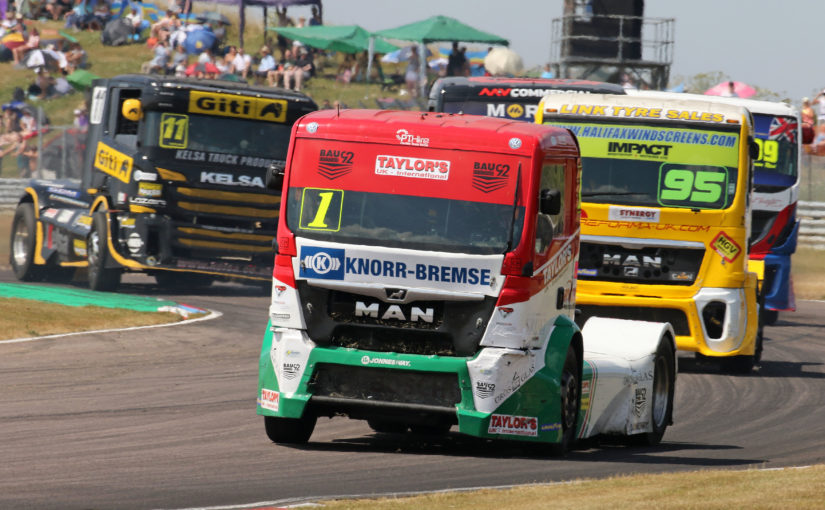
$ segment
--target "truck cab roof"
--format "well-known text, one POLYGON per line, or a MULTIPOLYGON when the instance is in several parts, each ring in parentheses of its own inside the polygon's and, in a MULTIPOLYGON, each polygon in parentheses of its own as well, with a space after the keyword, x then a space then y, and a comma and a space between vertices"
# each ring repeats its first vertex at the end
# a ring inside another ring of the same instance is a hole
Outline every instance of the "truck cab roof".
POLYGON ((364 142, 450 149, 459 145, 464 150, 507 152, 514 154, 528 154, 540 146, 546 149, 553 148, 555 154, 577 156, 578 147, 574 137, 565 129, 557 128, 549 130, 544 126, 503 119, 470 115, 376 110, 320 110, 303 117, 295 126, 295 137, 313 137, 317 133, 327 139, 337 139, 343 141, 364 142), (444 137, 445 128, 451 128, 449 137, 444 137))

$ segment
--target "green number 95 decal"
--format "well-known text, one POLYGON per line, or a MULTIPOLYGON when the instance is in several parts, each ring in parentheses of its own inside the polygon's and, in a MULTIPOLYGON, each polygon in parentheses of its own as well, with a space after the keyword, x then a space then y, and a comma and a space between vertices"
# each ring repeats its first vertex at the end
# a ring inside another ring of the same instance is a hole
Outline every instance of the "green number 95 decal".
POLYGON ((159 143, 160 147, 165 148, 183 149, 187 147, 188 143, 188 129, 189 119, 187 115, 166 113, 163 113, 161 117, 159 143))
POLYGON ((301 204, 299 228, 304 230, 327 231, 336 232, 340 230, 344 191, 333 189, 305 188, 302 195, 301 204))
POLYGON ((660 168, 658 191, 658 201, 662 206, 677 207, 695 207, 707 209, 721 209, 726 207, 728 203, 728 189, 729 177, 727 168, 723 167, 663 164, 660 168))

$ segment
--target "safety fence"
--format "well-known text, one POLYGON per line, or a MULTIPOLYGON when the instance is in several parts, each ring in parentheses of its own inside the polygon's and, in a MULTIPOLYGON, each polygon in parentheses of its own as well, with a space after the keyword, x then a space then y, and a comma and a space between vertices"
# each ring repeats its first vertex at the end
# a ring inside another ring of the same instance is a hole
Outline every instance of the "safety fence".
POLYGON ((806 247, 818 250, 825 250, 825 202, 817 202, 799 201, 797 208, 797 215, 800 221, 800 228, 798 241, 798 245, 802 247, 806 247))
POLYGON ((23 142, 21 151, 16 148, 1 159, 2 165, 0 169, 0 178, 26 178, 33 177, 47 179, 80 178, 82 161, 86 145, 86 133, 72 126, 50 126, 38 134, 23 142))

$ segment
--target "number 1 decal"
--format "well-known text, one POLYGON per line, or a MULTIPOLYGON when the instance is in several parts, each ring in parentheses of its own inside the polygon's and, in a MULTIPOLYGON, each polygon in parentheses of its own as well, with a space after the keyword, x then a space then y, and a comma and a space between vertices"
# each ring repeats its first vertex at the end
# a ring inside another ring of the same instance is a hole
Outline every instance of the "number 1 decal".
POLYGON ((727 187, 728 176, 727 169, 723 167, 699 166, 685 166, 670 164, 663 164, 660 169, 658 199, 659 203, 663 206, 684 207, 696 206, 708 209, 721 209, 727 206, 727 187))
POLYGON ((327 231, 336 232, 340 230, 344 191, 342 190, 313 188, 305 188, 302 195, 299 227, 304 230, 327 231))

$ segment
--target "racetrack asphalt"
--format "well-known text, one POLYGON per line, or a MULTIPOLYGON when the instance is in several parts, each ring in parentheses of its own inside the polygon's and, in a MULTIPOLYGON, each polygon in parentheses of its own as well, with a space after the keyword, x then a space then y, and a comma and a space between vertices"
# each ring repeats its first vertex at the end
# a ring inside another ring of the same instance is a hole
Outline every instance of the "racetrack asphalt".
MULTIPOLYGON (((163 293, 145 276, 129 276, 120 292, 159 297, 224 313, 221 318, 180 327, 88 334, 0 346, 0 508, 168 508, 286 502, 342 495, 366 495, 596 478, 629 473, 805 465, 825 462, 825 364, 825 302, 800 301, 797 313, 781 313, 778 325, 766 328, 765 352, 760 370, 749 376, 724 375, 682 356, 676 394, 674 420, 661 445, 650 448, 604 445, 576 450, 564 458, 549 458, 523 444, 484 441, 452 433, 441 438, 376 434, 362 421, 322 418, 306 447, 277 446, 266 439, 262 418, 255 413, 258 356, 266 322, 269 297, 255 287, 220 283, 197 294, 163 293)), ((0 282, 14 281, 10 271, 0 271, 0 282)))

